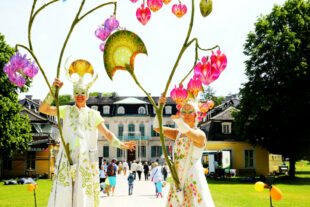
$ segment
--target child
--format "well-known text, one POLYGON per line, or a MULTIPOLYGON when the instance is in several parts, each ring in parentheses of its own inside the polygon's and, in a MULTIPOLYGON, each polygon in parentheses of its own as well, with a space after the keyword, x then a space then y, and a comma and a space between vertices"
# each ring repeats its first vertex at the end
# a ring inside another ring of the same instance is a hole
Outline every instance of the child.
POLYGON ((129 192, 129 195, 132 195, 133 189, 134 180, 135 180, 134 172, 131 172, 129 176, 128 177, 129 192))
MULTIPOLYGON (((100 184, 103 183, 105 183, 106 177, 106 172, 103 165, 102 167, 101 165, 101 169, 99 170, 100 184)), ((103 188, 101 188, 101 191, 103 191, 103 188)))
POLYGON ((159 196, 163 197, 162 193, 162 189, 163 185, 162 178, 159 178, 158 182, 156 184, 157 191, 157 195, 156 195, 158 199, 159 196))

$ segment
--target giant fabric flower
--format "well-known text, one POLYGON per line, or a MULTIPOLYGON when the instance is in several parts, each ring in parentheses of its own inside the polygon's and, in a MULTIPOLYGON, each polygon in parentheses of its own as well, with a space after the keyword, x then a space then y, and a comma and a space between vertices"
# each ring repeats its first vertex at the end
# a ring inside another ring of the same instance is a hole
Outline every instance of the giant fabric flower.
POLYGON ((147 0, 147 4, 150 9, 154 12, 155 12, 162 8, 163 2, 162 0, 147 0))
POLYGON ((116 16, 114 15, 112 16, 111 17, 106 19, 104 24, 104 28, 105 28, 111 32, 118 28, 119 26, 119 22, 120 21, 116 20, 116 16))
POLYGON ((201 62, 200 62, 195 66, 194 71, 195 77, 197 77, 203 84, 208 85, 218 78, 220 74, 220 72, 214 63, 213 66, 210 62, 209 60, 207 63, 207 58, 205 57, 203 57, 201 62))
POLYGON ((110 30, 109 30, 104 27, 99 26, 95 32, 95 36, 100 39, 100 40, 105 41, 110 34, 111 33, 110 30))
POLYGON ((185 4, 183 6, 180 2, 180 4, 176 5, 178 4, 174 4, 172 7, 172 12, 179 18, 180 18, 186 14, 187 10, 187 8, 185 4))
POLYGON ((182 83, 178 89, 175 85, 175 88, 170 92, 170 96, 178 105, 177 107, 178 109, 184 106, 185 102, 186 98, 187 100, 188 93, 186 89, 184 89, 182 83))
POLYGON ((26 81, 25 76, 27 76, 32 79, 38 72, 38 68, 35 64, 35 62, 32 63, 27 60, 26 55, 22 56, 19 52, 17 52, 10 58, 10 62, 4 65, 3 71, 7 74, 10 81, 20 87, 21 87, 26 84, 26 81))
POLYGON ((191 79, 190 80, 187 86, 187 89, 196 97, 201 90, 202 84, 200 80, 195 77, 191 79))
POLYGON ((139 21, 144 25, 146 25, 149 20, 150 20, 151 16, 151 12, 149 8, 144 6, 144 4, 142 4, 140 9, 139 7, 136 12, 136 16, 138 20, 139 21))
POLYGON ((213 63, 220 72, 221 72, 226 68, 227 64, 227 60, 226 55, 219 50, 218 50, 215 55, 213 51, 212 50, 212 54, 210 58, 211 60, 211 65, 213 65, 213 63))

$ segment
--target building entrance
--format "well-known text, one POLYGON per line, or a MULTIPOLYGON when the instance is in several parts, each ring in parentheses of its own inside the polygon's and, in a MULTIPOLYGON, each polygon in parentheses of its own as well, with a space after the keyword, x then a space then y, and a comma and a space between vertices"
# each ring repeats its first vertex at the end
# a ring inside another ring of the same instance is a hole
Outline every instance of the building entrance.
POLYGON ((131 150, 133 151, 127 150, 127 162, 129 162, 135 160, 136 160, 136 150, 131 150))

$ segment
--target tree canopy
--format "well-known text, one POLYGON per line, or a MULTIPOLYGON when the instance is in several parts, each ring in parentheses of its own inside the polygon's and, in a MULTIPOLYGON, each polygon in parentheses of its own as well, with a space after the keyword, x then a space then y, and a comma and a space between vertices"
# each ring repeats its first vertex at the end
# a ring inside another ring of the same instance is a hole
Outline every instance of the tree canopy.
POLYGON ((11 56, 15 53, 15 50, 5 43, 4 36, 0 34, 0 95, 0 155, 12 156, 16 152, 21 152, 25 151, 28 147, 28 142, 32 140, 31 130, 31 126, 29 124, 29 118, 26 116, 20 114, 21 107, 18 103, 18 92, 24 92, 28 89, 29 85, 29 79, 27 80, 27 84, 21 88, 18 87, 10 82, 7 76, 3 71, 4 65, 9 61, 11 56))
POLYGON ((266 148, 272 153, 278 153, 290 158, 290 176, 295 177, 295 161, 306 156, 310 151, 310 128, 308 125, 308 121, 310 101, 310 75, 309 71, 310 53, 310 1, 300 0, 288 0, 281 6, 275 5, 271 13, 264 16, 262 15, 255 24, 255 31, 248 34, 246 42, 244 46, 244 54, 250 58, 245 61, 246 67, 246 75, 248 78, 248 82, 244 84, 240 92, 241 98, 239 107, 240 111, 236 116, 236 131, 242 140, 248 140, 253 144, 259 144, 266 148))
POLYGON ((225 97, 221 96, 215 96, 215 90, 210 86, 206 86, 205 85, 204 90, 201 94, 201 98, 203 101, 212 100, 214 101, 214 107, 215 107, 221 104, 225 99, 225 97))

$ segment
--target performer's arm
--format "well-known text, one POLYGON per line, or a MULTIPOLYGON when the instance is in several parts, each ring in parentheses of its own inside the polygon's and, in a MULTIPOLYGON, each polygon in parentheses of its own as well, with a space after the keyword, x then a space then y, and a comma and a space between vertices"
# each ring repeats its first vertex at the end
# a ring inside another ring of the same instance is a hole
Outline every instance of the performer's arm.
POLYGON ((136 145, 137 144, 133 141, 129 142, 123 142, 118 139, 109 129, 107 129, 104 123, 105 122, 101 122, 97 127, 100 133, 110 142, 111 146, 116 147, 121 149, 125 149, 134 150, 136 145))
MULTIPOLYGON (((58 115, 57 114, 57 108, 53 106, 51 106, 51 104, 53 101, 54 100, 52 95, 50 91, 42 103, 39 107, 39 112, 49 115, 54 116, 58 115)), ((64 85, 63 84, 58 78, 55 78, 52 89, 54 93, 55 91, 55 87, 58 86, 60 90, 60 88, 64 85)))

